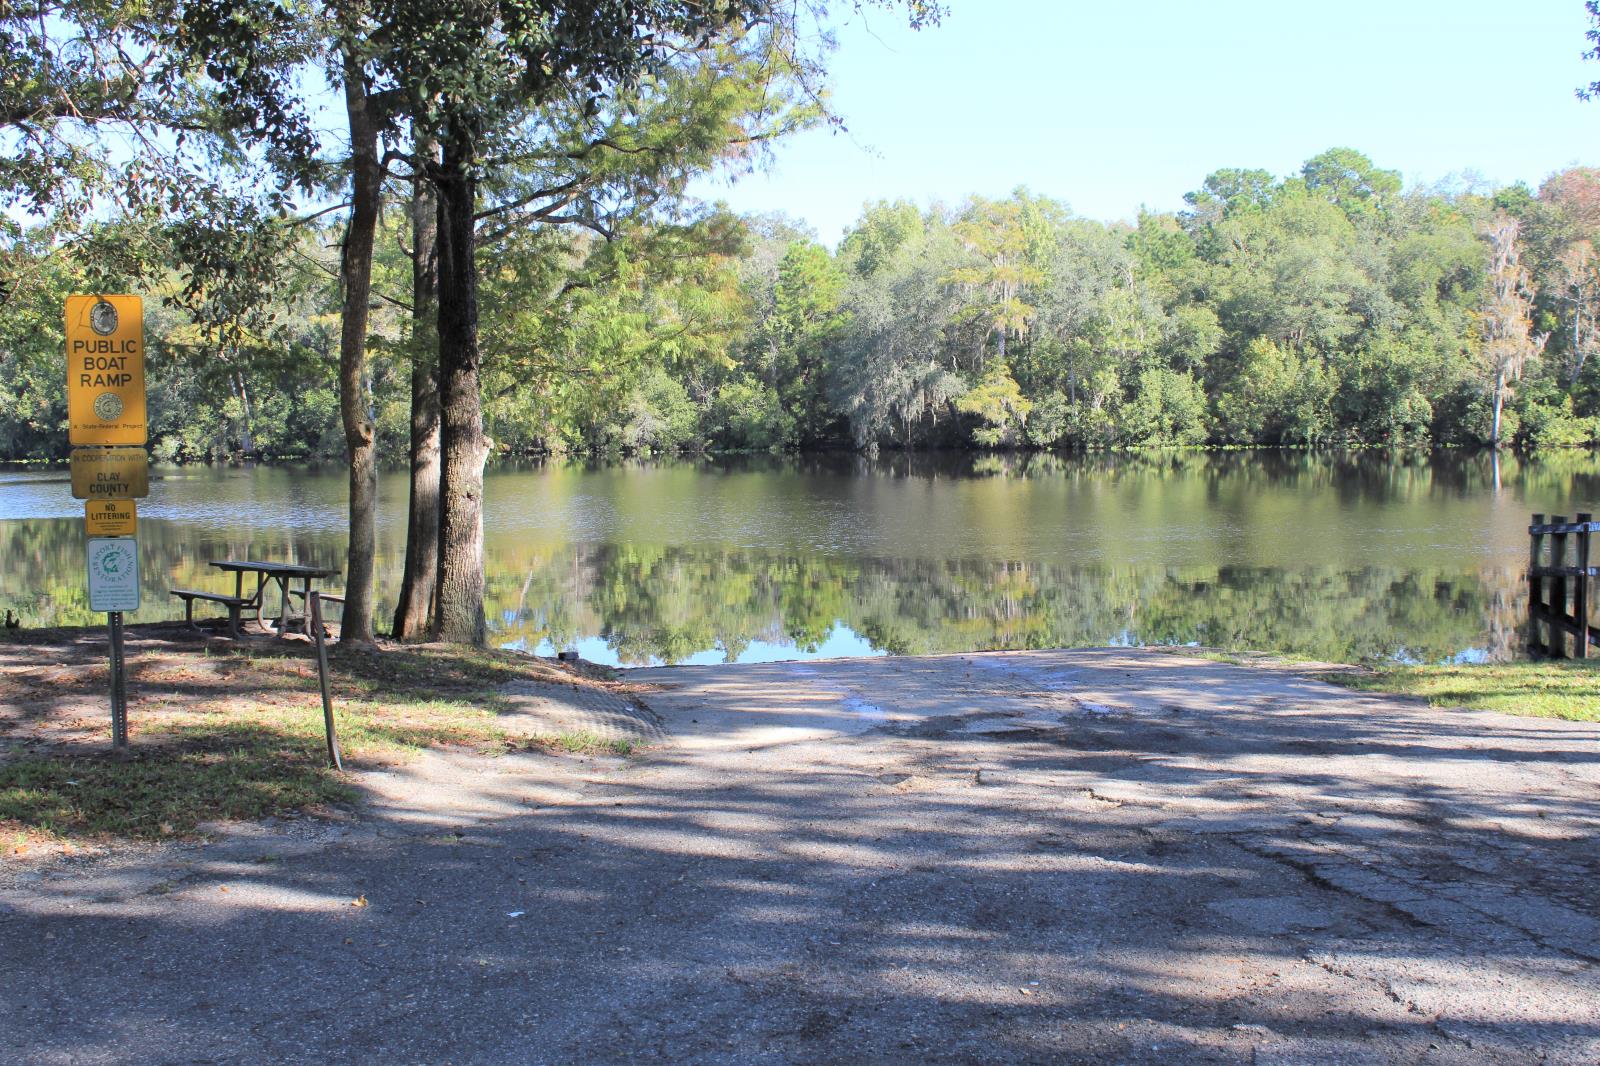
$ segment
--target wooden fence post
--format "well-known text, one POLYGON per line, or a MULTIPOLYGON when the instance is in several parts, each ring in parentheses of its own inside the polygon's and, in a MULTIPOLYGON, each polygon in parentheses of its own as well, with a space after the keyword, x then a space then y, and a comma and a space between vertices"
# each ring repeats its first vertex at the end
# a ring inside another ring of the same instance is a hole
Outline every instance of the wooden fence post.
MULTIPOLYGON (((1549 645, 1551 657, 1559 659, 1567 658, 1567 575, 1556 573, 1550 587, 1550 600, 1549 605, 1551 620, 1549 645)), ((1551 540, 1551 558, 1550 565, 1553 570, 1559 570, 1567 565, 1567 533, 1553 533, 1551 540)), ((1567 517, 1562 515, 1551 515, 1551 525, 1562 525, 1567 523, 1567 517)))
MULTIPOLYGON (((1576 566, 1579 572, 1574 580, 1574 602, 1573 613, 1576 626, 1574 632, 1575 656, 1581 659, 1588 658, 1590 644, 1589 621, 1589 599, 1590 533, 1588 529, 1582 529, 1577 533, 1576 548, 1576 566)), ((1576 523, 1583 524, 1593 521, 1590 513, 1580 513, 1575 516, 1576 523)))
MULTIPOLYGON (((1543 563, 1543 533, 1530 531, 1530 551, 1528 575, 1529 600, 1527 652, 1531 655, 1546 655, 1547 649, 1541 630, 1541 618, 1544 601, 1543 596, 1544 580, 1539 571, 1543 563)), ((1544 513, 1535 513, 1532 517, 1532 527, 1536 529, 1544 524, 1544 513)))

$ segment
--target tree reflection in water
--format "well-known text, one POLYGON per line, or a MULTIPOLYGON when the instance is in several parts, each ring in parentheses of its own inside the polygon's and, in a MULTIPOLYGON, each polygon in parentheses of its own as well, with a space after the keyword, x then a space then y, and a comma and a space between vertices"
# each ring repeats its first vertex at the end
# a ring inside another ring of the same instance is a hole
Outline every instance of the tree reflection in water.
MULTIPOLYGON (((1373 566, 1356 568, 1070 566, 996 561, 847 558, 707 547, 598 544, 496 552, 487 588, 491 623, 497 641, 564 647, 599 636, 623 665, 677 661, 716 648, 731 662, 755 641, 813 654, 842 624, 881 651, 905 654, 1117 644, 1200 644, 1223 648, 1268 650, 1335 660, 1399 656, 1428 661, 1475 653, 1502 658, 1512 653, 1526 594, 1520 573, 1505 567, 1466 572, 1373 566)), ((7 577, 6 605, 18 607, 29 625, 87 625, 104 620, 87 609, 81 524, 69 519, 0 522, 0 563, 7 577)), ((168 587, 221 587, 224 582, 206 562, 227 557, 274 557, 338 568, 338 544, 314 537, 279 546, 194 533, 171 523, 146 523, 140 536, 144 603, 138 620, 182 617, 168 587)), ((382 575, 383 587, 394 589, 399 575, 391 558, 382 575)))
MULTIPOLYGON (((1514 655, 1527 594, 1521 579, 1527 517, 1532 511, 1600 510, 1600 463, 1587 452, 1502 463, 1498 483, 1488 458, 1178 452, 1135 456, 839 456, 628 465, 545 464, 498 468, 487 481, 488 609, 494 639, 531 648, 576 645, 624 664, 875 649, 898 654, 1118 644, 1200 644, 1342 660, 1397 657, 1425 661, 1514 655)), ((342 567, 342 473, 281 469, 185 470, 157 483, 139 525, 145 604, 134 620, 181 617, 169 587, 224 587, 210 559, 251 557, 342 567)), ((30 626, 94 624, 104 620, 87 609, 81 524, 60 480, 26 471, 0 489, 0 606, 18 610, 30 626)), ((386 479, 379 542, 380 621, 391 611, 403 554, 403 478, 386 479)))

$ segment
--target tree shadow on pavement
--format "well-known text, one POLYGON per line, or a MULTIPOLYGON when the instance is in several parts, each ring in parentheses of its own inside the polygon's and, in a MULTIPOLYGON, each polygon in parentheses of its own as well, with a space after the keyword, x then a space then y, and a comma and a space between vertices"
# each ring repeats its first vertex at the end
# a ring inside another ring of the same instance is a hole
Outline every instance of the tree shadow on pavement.
MULTIPOLYGON (((363 824, 283 827, 187 858, 177 876, 156 856, 40 881, 0 896, 0 942, 9 964, 0 1039, 22 1061, 361 1060, 484 1062, 1585 1062, 1600 1049, 1594 964, 1600 956, 1593 831, 1599 806, 1592 728, 1433 712, 1294 680, 1251 690, 1250 671, 1213 665, 1105 711, 1085 711, 1083 694, 1111 687, 1093 660, 1006 674, 981 700, 955 690, 947 698, 972 712, 753 751, 661 749, 637 760, 560 761, 535 757, 470 768, 425 812, 378 806, 363 824), (1072 676, 1071 690, 1034 685, 1072 676)), ((388 795, 431 787, 397 769, 388 795)))

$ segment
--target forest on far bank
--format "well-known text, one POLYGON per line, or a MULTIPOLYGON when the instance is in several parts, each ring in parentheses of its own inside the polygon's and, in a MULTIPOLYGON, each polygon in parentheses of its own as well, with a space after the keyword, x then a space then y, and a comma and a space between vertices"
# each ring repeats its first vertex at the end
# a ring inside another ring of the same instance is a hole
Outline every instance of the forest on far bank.
MULTIPOLYGON (((1067 204, 1019 189, 1008 198, 925 208, 902 200, 871 203, 832 252, 801 221, 700 207, 643 217, 605 238, 578 226, 488 228, 480 245, 484 419, 499 455, 862 448, 1083 449, 1211 445, 1556 447, 1600 440, 1600 370, 1594 362, 1600 301, 1600 169, 1574 167, 1539 186, 1403 188, 1401 175, 1343 147, 1317 155, 1287 179, 1250 169, 1219 169, 1185 197, 1187 209, 1110 224, 1074 217, 1067 204)), ((270 297, 246 327, 218 334, 189 315, 178 272, 117 276, 117 255, 132 259, 161 221, 146 213, 89 226, 67 242, 48 229, 21 230, 0 247, 0 460, 65 457, 62 300, 99 282, 146 295, 152 449, 159 459, 341 459, 346 451, 338 401, 341 220, 284 221, 269 264, 270 297)), ((382 216, 376 252, 366 390, 384 457, 405 458, 410 404, 410 233, 403 209, 382 216)))

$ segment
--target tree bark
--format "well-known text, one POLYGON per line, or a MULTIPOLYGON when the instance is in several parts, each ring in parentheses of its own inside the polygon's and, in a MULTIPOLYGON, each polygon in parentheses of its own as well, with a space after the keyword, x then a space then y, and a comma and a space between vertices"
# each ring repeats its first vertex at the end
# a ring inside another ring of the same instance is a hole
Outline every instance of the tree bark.
POLYGON ((480 645, 486 642, 482 511, 483 471, 488 449, 483 430, 478 339, 477 277, 474 260, 476 180, 472 173, 473 139, 469 131, 453 125, 446 130, 437 181, 439 272, 438 326, 441 445, 439 575, 435 623, 436 638, 447 642, 480 645))
POLYGON ((417 159, 411 210, 413 241, 413 319, 410 436, 410 489, 408 511, 407 548, 402 585, 393 626, 395 638, 409 643, 431 639, 437 603, 440 515, 440 412, 436 304, 438 282, 437 201, 427 170, 433 166, 437 152, 433 141, 420 137, 414 147, 417 159))
POLYGON ((236 398, 240 401, 240 453, 247 458, 253 450, 252 415, 247 386, 242 373, 234 370, 230 375, 230 385, 236 398))
POLYGON ((344 57, 344 91, 351 144, 351 212, 341 256, 341 280, 343 293, 339 383, 341 413, 349 460, 349 536, 344 609, 341 626, 341 641, 370 643, 373 639, 373 596, 377 483, 375 426, 365 394, 366 359, 373 248, 381 194, 381 174, 378 156, 378 126, 364 85, 360 61, 347 52, 344 57))

